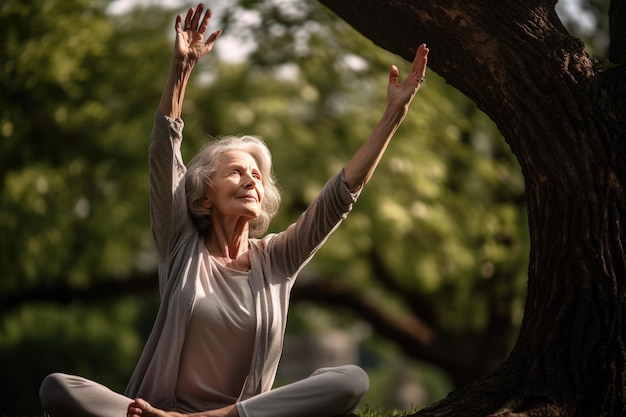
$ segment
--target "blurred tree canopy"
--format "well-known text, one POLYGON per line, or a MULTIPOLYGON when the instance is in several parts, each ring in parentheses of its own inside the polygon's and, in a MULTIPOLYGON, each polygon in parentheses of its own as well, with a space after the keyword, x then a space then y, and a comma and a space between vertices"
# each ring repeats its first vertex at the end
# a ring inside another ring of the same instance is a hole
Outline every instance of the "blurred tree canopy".
MULTIPOLYGON (((154 255, 148 217, 147 145, 153 116, 167 73, 172 46, 174 16, 186 9, 140 8, 113 14, 105 0, 5 0, 0 6, 0 202, 0 254, 4 278, 0 283, 0 360, 5 373, 0 396, 0 414, 39 414, 38 385, 46 374, 57 371, 81 374, 118 390, 123 390, 153 319, 157 303, 154 255)), ((406 120, 347 222, 336 232, 305 271, 295 293, 289 331, 316 331, 332 325, 358 332, 365 343, 380 344, 381 336, 416 361, 433 364, 460 386, 499 363, 509 350, 522 316, 528 248, 523 179, 516 162, 490 120, 475 105, 431 72, 406 120)), ((183 154, 187 160, 207 139, 224 134, 251 133, 263 136, 274 153, 275 169, 285 200, 271 230, 281 230, 292 221, 368 135, 383 111, 389 65, 396 64, 405 75, 409 64, 375 46, 315 2, 241 1, 210 3, 225 34, 215 52, 193 75, 183 112, 186 124, 183 154), (226 59, 238 44, 248 48, 238 60, 226 59)), ((371 406, 394 406, 380 397, 371 397, 371 406)))

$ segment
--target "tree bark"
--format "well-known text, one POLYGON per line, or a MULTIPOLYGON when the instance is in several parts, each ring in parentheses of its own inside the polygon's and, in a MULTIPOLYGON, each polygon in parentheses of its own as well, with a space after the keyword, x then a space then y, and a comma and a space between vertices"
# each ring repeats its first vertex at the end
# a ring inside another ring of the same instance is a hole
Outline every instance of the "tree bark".
MULTIPOLYGON (((417 46, 424 41, 430 47, 429 66, 450 84, 464 93, 494 120, 520 164, 526 185, 531 247, 525 315, 516 346, 498 370, 468 386, 453 392, 445 399, 415 414, 421 416, 623 416, 626 412, 625 286, 626 274, 625 232, 626 210, 626 154, 626 70, 623 65, 606 69, 585 53, 584 44, 567 33, 556 15, 553 1, 425 1, 320 0, 373 42, 410 60, 417 46)), ((623 49, 615 42, 612 57, 623 58, 623 49)), ((622 1, 614 3, 613 14, 623 9, 622 1)))

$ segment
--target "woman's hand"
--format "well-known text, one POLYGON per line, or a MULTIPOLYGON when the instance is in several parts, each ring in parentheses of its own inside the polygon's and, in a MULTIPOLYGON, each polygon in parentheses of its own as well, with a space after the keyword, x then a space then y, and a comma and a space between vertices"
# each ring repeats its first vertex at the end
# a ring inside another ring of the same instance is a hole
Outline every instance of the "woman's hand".
POLYGON ((390 110, 401 111, 403 117, 424 80, 427 64, 427 57, 429 50, 425 44, 421 44, 417 50, 409 73, 402 83, 398 83, 399 75, 398 69, 395 65, 391 67, 389 75, 389 82, 387 92, 387 104, 390 110))
POLYGON ((202 18, 202 13, 204 8, 203 4, 199 4, 196 9, 190 8, 184 20, 184 27, 182 17, 178 15, 175 22, 176 37, 175 46, 175 58, 195 63, 211 51, 215 42, 221 33, 221 30, 216 31, 211 34, 205 42, 204 36, 209 24, 212 13, 208 8, 202 18))
POLYGON ((202 18, 204 6, 200 3, 196 9, 190 8, 184 20, 184 27, 182 17, 178 15, 175 22, 176 38, 174 52, 169 75, 157 110, 164 115, 173 119, 180 118, 187 84, 191 73, 196 63, 211 51, 216 40, 221 35, 221 30, 215 31, 204 42, 204 38, 212 13, 208 8, 202 18))

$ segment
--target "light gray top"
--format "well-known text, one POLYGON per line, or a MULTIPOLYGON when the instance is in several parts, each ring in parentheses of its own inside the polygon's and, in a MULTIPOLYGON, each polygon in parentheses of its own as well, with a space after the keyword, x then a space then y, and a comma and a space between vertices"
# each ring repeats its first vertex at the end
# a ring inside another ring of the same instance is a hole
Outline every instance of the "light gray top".
POLYGON ((254 344, 256 327, 255 307, 248 279, 249 273, 232 269, 219 263, 219 261, 208 262, 209 252, 205 250, 196 280, 196 294, 190 322, 181 354, 176 390, 176 397, 179 410, 185 412, 194 412, 221 408, 236 402, 249 371, 254 344))
MULTIPOLYGON (((175 391, 182 348, 192 311, 197 273, 205 247, 202 236, 195 227, 187 211, 183 177, 186 170, 180 150, 184 123, 181 119, 172 120, 157 112, 149 147, 151 223, 158 256, 158 274, 161 303, 153 328, 126 390, 127 397, 143 397, 157 407, 167 410, 177 410, 175 391), (179 296, 173 297, 173 292, 179 292, 179 296)), ((359 193, 351 193, 343 180, 343 170, 328 181, 318 196, 296 222, 280 233, 268 235, 261 239, 250 239, 250 265, 249 280, 255 307, 256 327, 255 340, 250 369, 239 397, 240 401, 270 390, 274 381, 282 349, 290 291, 298 274, 329 236, 346 217, 359 193)))

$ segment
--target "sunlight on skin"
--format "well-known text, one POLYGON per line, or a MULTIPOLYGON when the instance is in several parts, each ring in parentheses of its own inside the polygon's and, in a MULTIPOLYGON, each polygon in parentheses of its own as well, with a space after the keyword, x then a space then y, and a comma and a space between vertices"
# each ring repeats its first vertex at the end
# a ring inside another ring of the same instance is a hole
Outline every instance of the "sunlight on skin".
POLYGON ((129 405, 127 415, 127 417, 180 417, 184 416, 193 417, 239 417, 237 409, 235 405, 228 406, 220 409, 205 412, 185 414, 177 412, 167 412, 153 407, 146 401, 139 398, 129 405))

